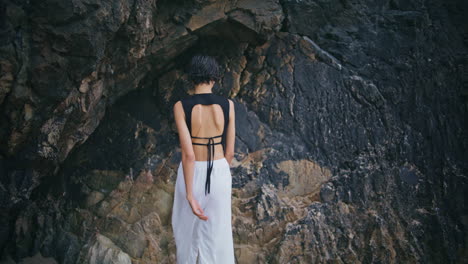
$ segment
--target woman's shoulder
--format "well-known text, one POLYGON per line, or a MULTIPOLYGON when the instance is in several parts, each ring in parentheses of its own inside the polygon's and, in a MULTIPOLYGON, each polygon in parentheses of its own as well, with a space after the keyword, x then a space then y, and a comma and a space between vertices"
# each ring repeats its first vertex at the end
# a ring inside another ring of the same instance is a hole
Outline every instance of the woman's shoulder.
POLYGON ((187 95, 181 98, 177 101, 176 100, 175 104, 179 103, 183 105, 188 102, 192 100, 193 99, 193 95, 187 95))
POLYGON ((234 101, 226 96, 212 93, 214 94, 205 95, 201 97, 197 97, 196 94, 190 94, 183 97, 179 100, 174 103, 176 104, 180 102, 183 106, 192 103, 194 104, 198 102, 213 102, 217 103, 233 105, 234 101))
POLYGON ((225 101, 232 102, 232 98, 231 100, 229 97, 222 95, 216 94, 211 95, 217 99, 219 99, 225 101))
POLYGON ((179 100, 175 102, 172 107, 173 107, 174 111, 178 108, 182 106, 183 108, 182 100, 179 100))
POLYGON ((230 98, 226 96, 218 95, 220 99, 221 99, 227 102, 231 105, 235 104, 234 103, 234 101, 230 98))

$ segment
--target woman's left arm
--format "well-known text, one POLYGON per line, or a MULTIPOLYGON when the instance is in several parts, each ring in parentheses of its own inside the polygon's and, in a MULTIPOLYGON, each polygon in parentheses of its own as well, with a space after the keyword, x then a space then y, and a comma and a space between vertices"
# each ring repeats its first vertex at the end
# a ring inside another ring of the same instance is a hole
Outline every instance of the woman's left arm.
POLYGON ((192 145, 191 137, 185 119, 185 115, 181 101, 178 101, 174 106, 174 115, 177 128, 179 136, 179 139, 182 151, 182 163, 183 169, 186 188, 186 196, 187 200, 191 207, 194 214, 201 219, 206 221, 208 218, 204 213, 204 212, 197 200, 194 197, 192 188, 193 184, 195 161, 195 157, 192 145))
POLYGON ((189 201, 193 198, 193 194, 192 190, 194 169, 195 163, 195 157, 192 145, 191 137, 185 119, 185 115, 181 101, 179 101, 174 104, 174 114, 175 122, 177 127, 179 138, 182 154, 182 163, 186 188, 186 197, 189 201))

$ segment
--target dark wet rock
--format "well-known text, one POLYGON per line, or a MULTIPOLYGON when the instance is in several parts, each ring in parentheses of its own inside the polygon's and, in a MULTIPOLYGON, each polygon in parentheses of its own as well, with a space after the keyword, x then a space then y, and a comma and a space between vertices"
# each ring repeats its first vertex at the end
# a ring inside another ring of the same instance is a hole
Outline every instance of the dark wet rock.
POLYGON ((3 263, 175 263, 175 249, 170 222, 173 191, 180 154, 172 112, 173 103, 190 93, 184 68, 193 53, 204 52, 217 56, 224 72, 221 82, 215 85, 214 92, 229 97, 236 103, 236 155, 232 163, 233 185, 233 226, 237 263, 461 263, 467 258, 466 239, 468 221, 466 206, 467 168, 465 160, 468 143, 466 116, 468 109, 467 5, 462 1, 341 1, 303 0, 259 1, 247 0, 153 1, 62 1, 7 1, 1 5, 0 80, 0 203, 0 247, 3 263))

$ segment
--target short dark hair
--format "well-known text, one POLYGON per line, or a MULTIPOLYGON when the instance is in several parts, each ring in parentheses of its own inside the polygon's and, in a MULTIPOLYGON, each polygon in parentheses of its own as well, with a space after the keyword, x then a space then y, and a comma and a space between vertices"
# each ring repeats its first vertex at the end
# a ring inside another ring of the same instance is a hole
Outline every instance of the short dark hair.
POLYGON ((219 81, 221 77, 220 72, 220 67, 215 58, 207 55, 197 54, 192 57, 191 61, 189 66, 188 73, 189 78, 195 86, 196 85, 202 83, 208 83, 212 80, 215 81, 219 81))

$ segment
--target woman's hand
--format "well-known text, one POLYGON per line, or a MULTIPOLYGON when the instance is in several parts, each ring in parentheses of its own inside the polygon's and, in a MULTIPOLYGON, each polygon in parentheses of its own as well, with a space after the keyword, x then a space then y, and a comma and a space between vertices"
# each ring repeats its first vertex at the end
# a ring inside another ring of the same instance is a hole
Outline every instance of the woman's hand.
POLYGON ((192 212, 198 217, 203 220, 208 220, 208 217, 204 215, 204 213, 201 207, 196 199, 192 198, 189 198, 187 199, 192 209, 192 212))

